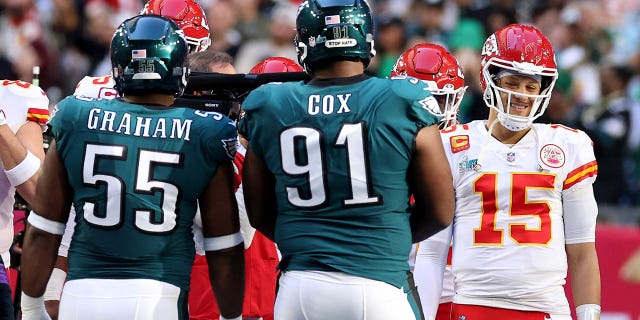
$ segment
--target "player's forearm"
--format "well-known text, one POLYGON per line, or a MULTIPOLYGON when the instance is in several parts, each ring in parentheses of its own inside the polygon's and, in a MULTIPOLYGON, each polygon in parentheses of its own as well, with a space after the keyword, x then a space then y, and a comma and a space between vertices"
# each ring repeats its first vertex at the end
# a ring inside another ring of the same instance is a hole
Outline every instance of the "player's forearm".
POLYGON ((414 278, 418 291, 424 315, 429 319, 435 319, 440 301, 443 286, 444 271, 446 267, 447 257, 452 230, 450 226, 437 235, 419 243, 416 254, 416 258, 414 272, 414 278), (441 237, 443 241, 435 237, 441 237))
POLYGON ((451 222, 447 223, 429 212, 425 213, 424 210, 414 205, 412 212, 410 220, 412 235, 412 242, 417 243, 426 239, 446 228, 451 222))
POLYGON ((35 190, 40 169, 44 155, 42 148, 42 142, 40 127, 36 124, 30 122, 26 124, 14 135, 7 125, 0 125, 0 156, 6 175, 10 182, 27 202, 32 203, 35 196, 35 190))
POLYGON ((569 267, 574 304, 576 306, 587 304, 593 304, 600 305, 601 301, 601 286, 599 266, 595 249, 594 243, 582 243, 567 245, 567 250, 569 267))
POLYGON ((61 235, 55 235, 38 229, 28 224, 25 236, 23 248, 21 265, 22 285, 23 292, 29 296, 34 297, 39 297, 43 295, 57 256, 57 249, 61 240, 61 235))
POLYGON ((209 272, 211 284, 220 310, 220 314, 226 318, 233 318, 238 316, 242 313, 245 285, 245 271, 244 248, 242 243, 231 248, 209 252, 207 252, 207 259, 209 266, 209 272))
POLYGON ((1 159, 5 170, 9 170, 15 167, 19 163, 23 160, 26 155, 26 149, 19 141, 11 130, 8 125, 0 125, 0 146, 2 146, 0 149, 0 161, 1 159))

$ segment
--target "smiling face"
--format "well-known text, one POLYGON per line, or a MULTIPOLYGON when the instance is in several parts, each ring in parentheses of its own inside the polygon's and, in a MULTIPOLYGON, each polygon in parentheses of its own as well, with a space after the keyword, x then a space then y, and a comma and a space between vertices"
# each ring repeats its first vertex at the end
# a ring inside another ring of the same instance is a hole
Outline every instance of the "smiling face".
POLYGON ((529 115, 535 100, 535 96, 540 94, 541 90, 540 82, 530 77, 521 75, 507 75, 497 80, 496 83, 498 87, 505 90, 500 90, 500 96, 505 112, 512 115, 525 117, 529 115))

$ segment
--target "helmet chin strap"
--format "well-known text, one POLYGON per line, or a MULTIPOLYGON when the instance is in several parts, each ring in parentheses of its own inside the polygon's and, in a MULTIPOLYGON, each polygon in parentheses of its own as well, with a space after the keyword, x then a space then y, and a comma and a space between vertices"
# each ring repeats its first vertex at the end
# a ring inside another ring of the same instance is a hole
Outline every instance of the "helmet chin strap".
POLYGON ((526 129, 530 127, 532 123, 532 119, 528 118, 524 121, 518 120, 511 117, 508 117, 505 113, 499 112, 497 116, 497 120, 499 121, 502 126, 511 131, 518 132, 526 129))

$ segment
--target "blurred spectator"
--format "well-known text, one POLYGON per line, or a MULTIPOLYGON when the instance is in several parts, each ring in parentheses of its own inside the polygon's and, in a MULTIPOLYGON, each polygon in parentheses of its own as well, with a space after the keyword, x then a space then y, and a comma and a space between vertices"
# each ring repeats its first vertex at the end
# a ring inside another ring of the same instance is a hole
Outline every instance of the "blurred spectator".
POLYGON ((449 38, 449 43, 452 51, 464 48, 468 48, 480 52, 486 38, 485 34, 484 27, 481 23, 474 19, 468 18, 462 18, 452 31, 449 38))
POLYGON ((561 69, 557 69, 559 74, 548 106, 544 114, 535 121, 539 123, 562 124, 572 127, 576 127, 578 119, 573 118, 576 114, 574 109, 575 105, 572 87, 572 78, 567 72, 561 69))
POLYGON ((44 88, 51 83, 50 79, 55 75, 51 72, 54 62, 49 56, 50 52, 45 41, 45 29, 40 20, 37 9, 33 0, 0 0, 0 6, 4 8, 0 15, 0 56, 4 56, 11 64, 11 67, 17 76, 17 79, 29 82, 32 80, 32 70, 35 65, 41 66, 41 71, 40 78, 44 88))
POLYGON ((375 41, 377 55, 372 60, 369 68, 377 77, 385 77, 389 75, 395 64, 398 58, 404 51, 407 43, 405 25, 401 19, 396 17, 382 17, 377 24, 376 43, 375 41))
POLYGON ((542 0, 538 1, 535 1, 533 6, 531 9, 531 23, 537 27, 545 34, 551 35, 553 30, 554 30, 560 20, 560 13, 562 9, 562 6, 558 4, 553 4, 553 1, 547 0, 542 0))
POLYGON ((412 4, 413 0, 380 0, 378 1, 374 1, 369 3, 375 8, 374 12, 379 16, 385 16, 404 17, 409 11, 412 4))
POLYGON ((236 56, 242 41, 242 36, 235 28, 238 21, 237 13, 232 4, 227 1, 217 1, 209 6, 206 10, 206 15, 207 15, 211 32, 212 42, 211 47, 213 50, 225 52, 232 57, 236 56))
POLYGON ((116 8, 106 1, 97 0, 89 2, 85 7, 86 27, 87 36, 93 39, 96 43, 95 54, 91 56, 91 62, 88 74, 90 76, 101 76, 111 73, 111 63, 109 57, 109 49, 112 38, 117 26, 120 24, 120 17, 116 8))
POLYGON ((634 103, 626 93, 627 86, 633 74, 631 69, 625 66, 609 65, 603 65, 600 70, 602 98, 598 103, 591 105, 584 110, 580 120, 582 129, 590 136, 594 143, 594 151, 598 164, 598 178, 594 184, 594 192, 598 203, 619 204, 624 202, 628 191, 625 184, 626 176, 624 168, 624 160, 627 155, 627 142, 630 125, 630 110, 634 103))
POLYGON ((447 30, 444 29, 445 22, 444 18, 445 10, 444 0, 415 0, 412 9, 412 15, 413 23, 409 27, 409 38, 408 45, 412 46, 413 45, 421 42, 438 44, 448 48, 447 30))
POLYGON ((241 73, 247 73, 252 67, 266 58, 274 56, 284 57, 296 61, 297 57, 293 42, 296 33, 295 26, 297 7, 288 3, 280 3, 272 10, 271 20, 267 28, 269 32, 268 38, 261 39, 249 40, 242 45, 235 58, 236 64, 236 69, 241 73))
POLYGON ((486 119, 489 114, 489 109, 483 101, 483 96, 479 80, 481 75, 480 65, 480 51, 469 47, 462 47, 452 53, 457 58, 465 76, 465 84, 469 86, 459 107, 458 119, 460 123, 466 123, 475 120, 486 119))
MULTIPOLYGON (((235 7, 235 9, 238 13, 238 23, 236 27, 241 34, 243 39, 247 40, 262 39, 267 38, 269 35, 268 29, 273 17, 274 2, 267 0, 231 0, 235 7)), ((293 14, 295 14, 297 7, 294 5, 293 14)))
POLYGON ((471 18, 482 23, 484 27, 485 34, 484 37, 488 37, 500 28, 509 24, 518 22, 516 12, 516 1, 504 0, 489 0, 485 1, 471 1, 472 4, 465 5, 461 11, 462 17, 471 18))
POLYGON ((5 58, 1 53, 0 55, 0 79, 15 79, 18 77, 17 76, 10 61, 5 58))

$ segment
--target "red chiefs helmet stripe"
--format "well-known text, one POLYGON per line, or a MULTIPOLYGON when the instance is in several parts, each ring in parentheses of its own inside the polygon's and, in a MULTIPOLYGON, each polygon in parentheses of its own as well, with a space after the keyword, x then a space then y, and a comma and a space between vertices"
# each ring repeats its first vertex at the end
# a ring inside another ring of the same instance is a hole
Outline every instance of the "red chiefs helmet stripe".
POLYGON ((29 108, 27 112, 27 120, 30 121, 38 123, 40 125, 45 125, 49 119, 49 111, 44 109, 33 108, 29 108))
POLYGON ((591 177, 596 176, 598 171, 598 166, 595 160, 586 164, 575 169, 568 174, 564 182, 563 190, 569 189, 576 184, 585 179, 591 177))

